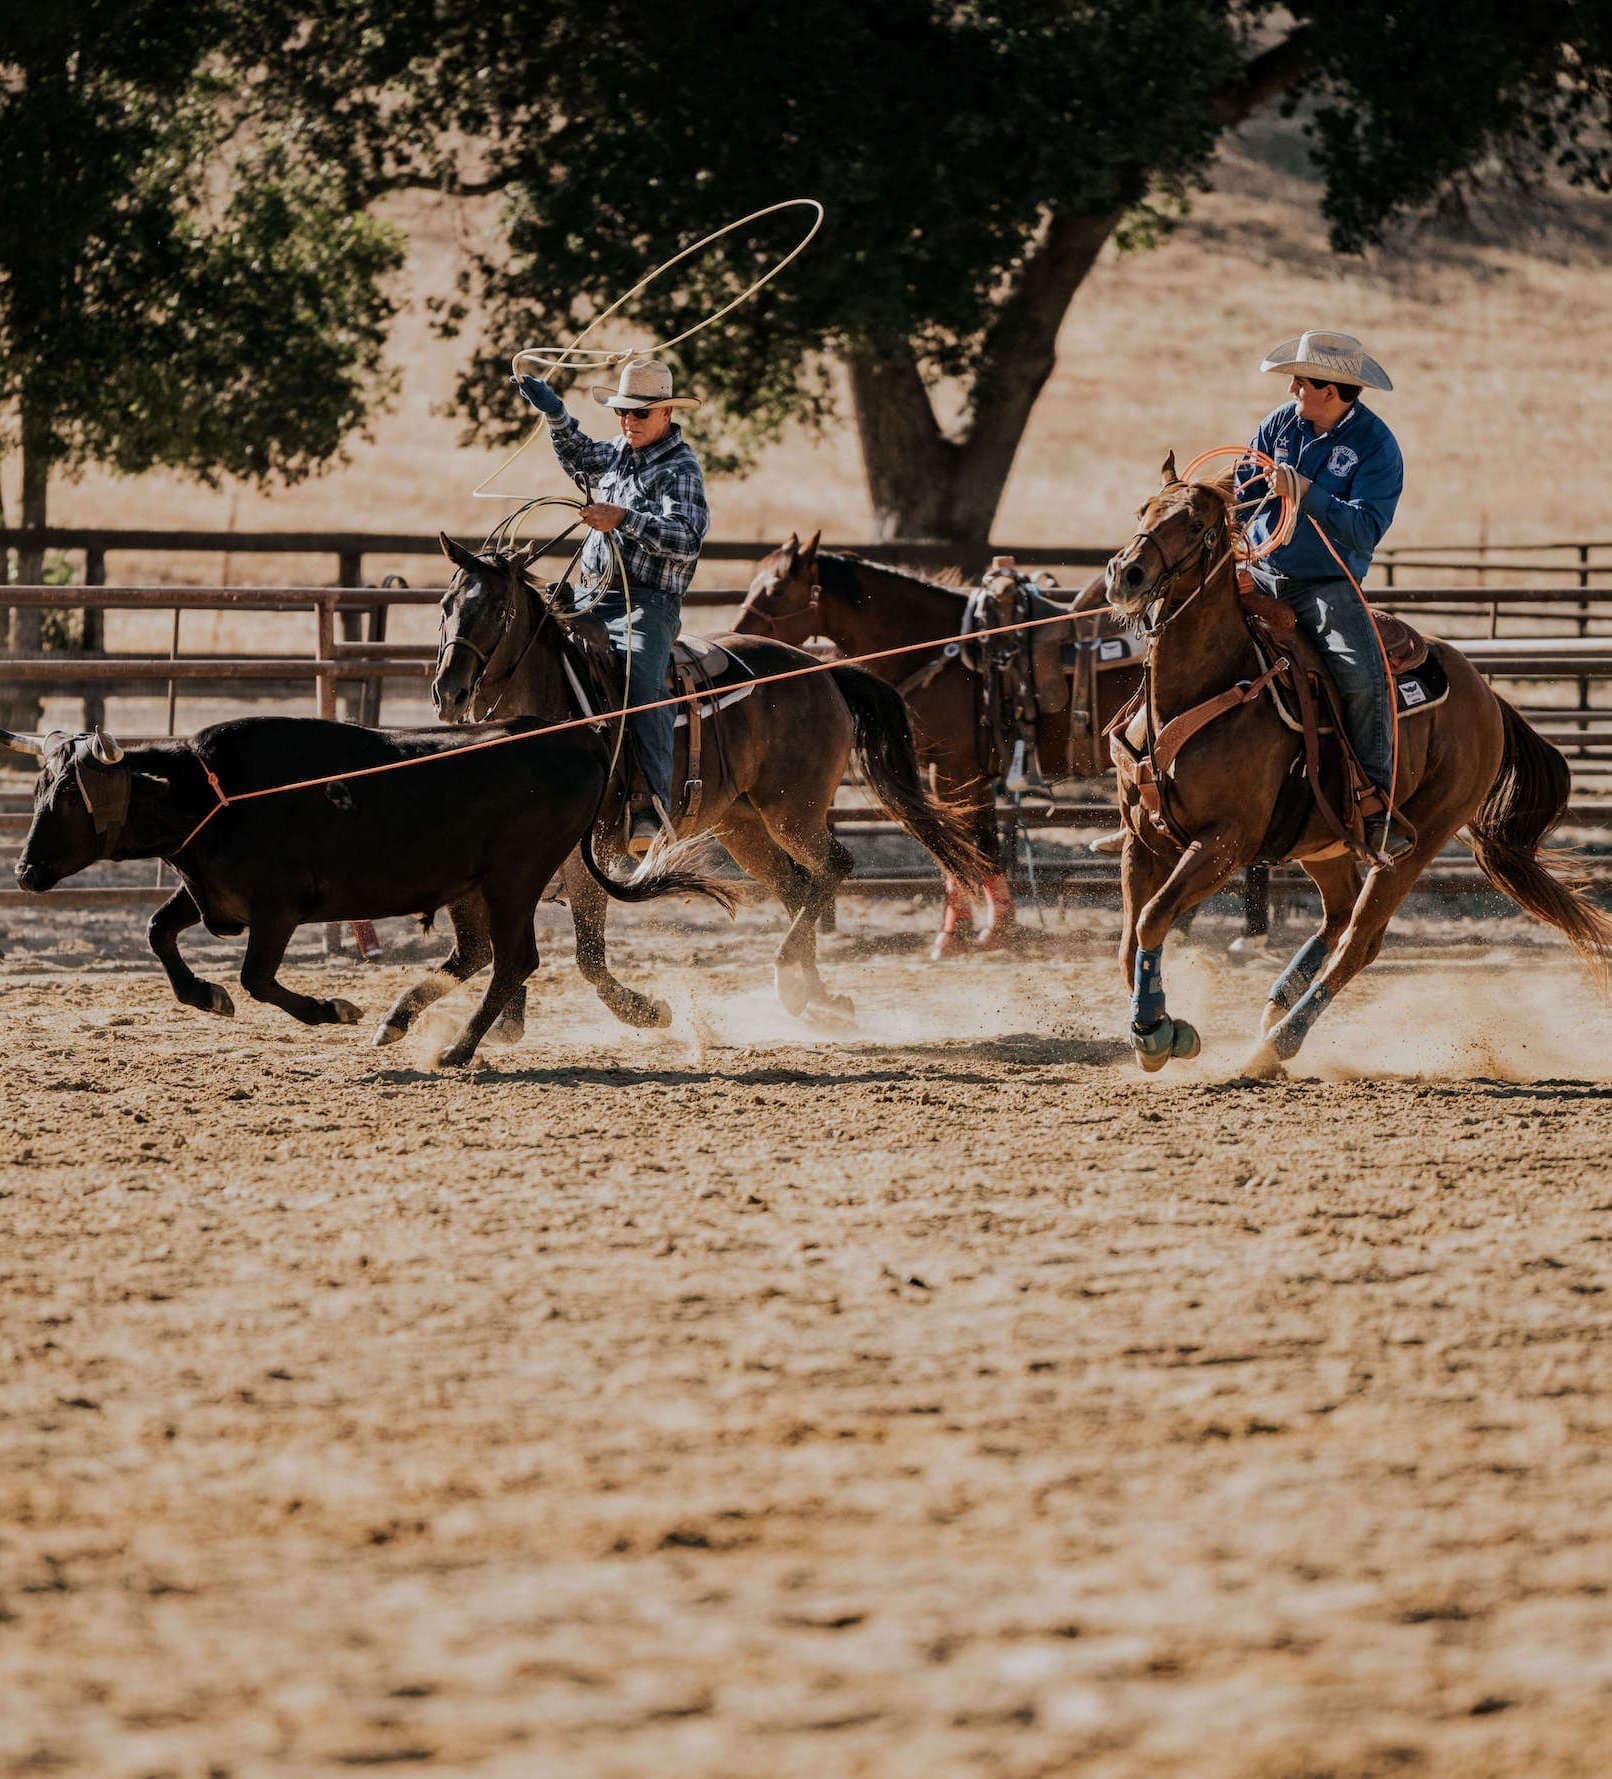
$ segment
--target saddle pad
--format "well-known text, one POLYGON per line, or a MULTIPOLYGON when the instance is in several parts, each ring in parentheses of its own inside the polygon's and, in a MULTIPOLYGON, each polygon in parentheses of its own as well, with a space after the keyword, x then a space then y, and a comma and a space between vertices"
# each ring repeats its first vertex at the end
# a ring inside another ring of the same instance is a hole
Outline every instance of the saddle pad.
MULTIPOLYGON (((1429 642, 1426 657, 1413 670, 1401 671, 1395 679, 1397 721, 1403 721, 1432 709, 1445 701, 1449 693, 1449 683, 1440 644, 1429 642)), ((1269 688, 1284 725, 1301 734, 1303 725, 1291 703, 1291 690, 1280 681, 1272 681, 1269 688)), ((1318 722, 1318 733, 1332 734, 1332 724, 1323 719, 1318 722)), ((1270 665, 1263 648, 1256 642, 1262 670, 1270 665)))
POLYGON ((682 633, 673 642, 672 662, 691 667, 697 672, 715 681, 732 667, 733 659, 731 653, 720 644, 708 638, 689 633, 682 633))
MULTIPOLYGON (((668 679, 668 694, 674 694, 682 689, 676 682, 676 670, 680 667, 692 670, 700 690, 710 695, 699 699, 697 708, 702 719, 747 697, 755 690, 755 674, 733 651, 716 642, 694 635, 684 634, 675 639, 668 679)), ((678 709, 673 727, 688 727, 687 706, 678 709)))
POLYGON ((1095 651, 1099 671, 1112 667, 1120 667, 1146 654, 1146 639, 1130 632, 1107 636, 1100 635, 1074 642, 1061 643, 1061 662, 1067 671, 1074 671, 1079 667, 1082 654, 1088 651, 1095 651))

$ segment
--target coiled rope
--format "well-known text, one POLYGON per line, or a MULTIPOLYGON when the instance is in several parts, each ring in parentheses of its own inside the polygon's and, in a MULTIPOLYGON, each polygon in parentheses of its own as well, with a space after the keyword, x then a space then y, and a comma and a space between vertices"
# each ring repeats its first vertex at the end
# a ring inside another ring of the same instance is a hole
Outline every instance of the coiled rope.
MULTIPOLYGON (((634 357, 657 355, 677 347, 731 313, 773 280, 804 251, 822 227, 826 212, 818 199, 801 197, 768 205, 713 231, 660 264, 596 316, 566 347, 543 345, 523 347, 511 359, 511 372, 516 379, 526 373, 525 366, 549 373, 566 368, 597 371, 612 368, 634 357), (674 336, 653 345, 630 350, 609 350, 582 346, 590 334, 668 272, 717 241, 765 217, 798 207, 814 212, 809 228, 792 249, 728 303, 674 336)), ((491 487, 537 438, 548 422, 541 415, 532 431, 499 466, 472 491, 473 498, 496 499, 509 498, 509 494, 491 487)))

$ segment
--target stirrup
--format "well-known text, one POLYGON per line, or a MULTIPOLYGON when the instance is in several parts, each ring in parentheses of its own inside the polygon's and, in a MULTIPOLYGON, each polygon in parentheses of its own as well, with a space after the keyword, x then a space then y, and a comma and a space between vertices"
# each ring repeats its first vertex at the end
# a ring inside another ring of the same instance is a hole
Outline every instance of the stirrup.
POLYGON ((1390 811, 1385 809, 1366 816, 1364 824, 1363 847, 1374 868, 1389 868, 1413 850, 1417 838, 1415 830, 1396 810, 1390 811))
POLYGON ((650 806, 641 807, 632 812, 629 822, 626 849, 630 856, 641 861, 648 853, 656 840, 664 832, 669 839, 675 837, 675 831, 659 798, 652 796, 650 806))

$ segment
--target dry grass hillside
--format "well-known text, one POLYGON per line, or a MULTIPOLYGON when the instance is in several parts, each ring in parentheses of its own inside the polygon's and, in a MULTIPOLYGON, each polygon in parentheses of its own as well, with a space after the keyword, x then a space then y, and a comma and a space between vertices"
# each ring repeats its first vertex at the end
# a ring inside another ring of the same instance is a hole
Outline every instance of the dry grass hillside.
MULTIPOLYGON (((1366 337, 1400 385, 1380 402, 1404 444, 1410 475, 1395 542, 1514 540, 1612 534, 1598 413, 1588 393, 1612 355, 1606 268, 1612 256, 1612 212, 1603 200, 1571 197, 1514 213, 1462 237, 1405 234, 1392 251, 1354 262, 1332 255, 1291 126, 1263 122, 1228 145, 1191 219, 1160 250, 1127 256, 1109 249, 1071 309, 1061 339, 1059 366, 1028 431, 999 515, 995 536, 1009 541, 1103 543, 1115 538, 1169 446, 1183 454, 1244 437, 1281 388, 1253 368, 1266 346, 1308 324, 1340 326, 1366 337)), ((395 350, 405 372, 401 400, 341 467, 294 490, 206 489, 165 475, 124 482, 98 473, 55 493, 57 523, 259 528, 478 529, 499 509, 469 497, 501 455, 460 445, 457 422, 441 414, 463 348, 431 339, 423 300, 448 288, 471 231, 496 227, 496 214, 418 203, 397 212, 414 242, 395 350)), ((870 536, 870 517, 854 433, 848 428, 823 437, 789 437, 744 478, 713 487, 718 537, 770 537, 819 525, 841 542, 870 536)), ((541 445, 507 479, 516 488, 564 490, 541 445)), ((179 570, 188 579, 209 580, 218 565, 198 557, 179 570)))

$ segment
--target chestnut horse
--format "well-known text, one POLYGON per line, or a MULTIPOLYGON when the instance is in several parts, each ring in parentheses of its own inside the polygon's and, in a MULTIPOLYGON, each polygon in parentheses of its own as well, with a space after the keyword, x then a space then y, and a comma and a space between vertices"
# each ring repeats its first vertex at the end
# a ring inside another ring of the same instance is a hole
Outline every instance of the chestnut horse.
MULTIPOLYGON (((778 997, 790 1013, 819 1023, 842 1024, 853 1012, 849 998, 830 995, 816 968, 816 928, 854 862, 827 824, 835 793, 853 751, 880 805, 933 857, 941 869, 976 887, 990 870, 956 812, 924 794, 905 705, 891 689, 859 668, 838 665, 795 679, 760 686, 703 719, 715 741, 706 751, 699 817, 746 873, 773 891, 792 919, 774 962, 778 997)), ((530 553, 507 550, 480 555, 443 536, 441 546, 457 570, 442 601, 441 633, 431 695, 448 722, 523 716, 558 722, 578 715, 573 690, 555 664, 554 651, 530 646, 544 624, 557 623, 572 639, 573 670, 596 680, 594 709, 620 708, 619 666, 598 623, 558 610, 526 579, 530 553)), ((604 942, 605 894, 573 851, 560 874, 575 926, 578 966, 610 1011, 630 1026, 663 1026, 671 1022, 668 1006, 622 985, 607 968, 604 942)), ((738 637, 724 644, 755 678, 819 665, 812 656, 776 643, 738 637)), ((624 774, 618 769, 595 838, 608 863, 623 858, 618 821, 624 774)), ((685 782, 687 728, 680 729, 673 783, 685 782)))
MULTIPOLYGON (((1107 566, 1109 604, 1151 636, 1142 712, 1130 726, 1129 740, 1149 755, 1166 724, 1227 693, 1227 709, 1187 738, 1164 775, 1172 836, 1131 795, 1125 798, 1123 973, 1132 999, 1131 1042, 1139 1062, 1149 1072, 1201 1048, 1192 1025, 1168 1016, 1160 969, 1164 941, 1180 915, 1217 891, 1231 874, 1262 855, 1279 827, 1278 806, 1302 758, 1302 741, 1281 719, 1269 696, 1250 692, 1264 672, 1240 603, 1230 542, 1230 484, 1180 481, 1172 453, 1163 466, 1160 490, 1139 509, 1137 532, 1107 566)), ((1365 875, 1313 803, 1274 845, 1279 856, 1297 860, 1316 884, 1323 902, 1323 922, 1272 985, 1253 1067, 1271 1073, 1296 1054, 1319 1015, 1357 973, 1376 958, 1393 912, 1448 841, 1464 828, 1477 865, 1489 883, 1531 915, 1560 931, 1603 983, 1612 949, 1612 920, 1547 870, 1540 844, 1567 807, 1571 782, 1566 759, 1490 688, 1456 647, 1442 645, 1449 697, 1400 724, 1396 805, 1416 832, 1410 851, 1365 875)))
MULTIPOLYGON (((901 654, 867 664, 868 670, 896 686, 910 705, 921 762, 932 768, 939 795, 966 811, 975 845, 996 867, 986 883, 987 924, 975 939, 965 885, 948 876, 942 927, 930 952, 937 960, 971 949, 993 950, 1012 944, 1017 919, 1003 858, 996 811, 996 784, 1005 766, 980 721, 980 675, 966 664, 957 645, 943 646, 963 630, 968 594, 919 575, 819 549, 820 531, 803 546, 795 534, 758 564, 735 628, 740 634, 769 636, 799 646, 812 636, 826 636, 849 657, 936 639, 934 651, 901 654)), ((1106 773, 1110 764, 1099 743, 1105 722, 1132 696, 1140 677, 1139 663, 1128 661, 1097 673, 1097 710, 1084 712, 1085 730, 1075 736, 1078 775, 1106 773)), ((1043 714, 1036 729, 1041 768, 1049 778, 1067 776, 1071 722, 1086 700, 1081 694, 1062 713, 1043 714)), ((1120 633, 1106 612, 1094 612, 1080 641, 1095 649, 1099 636, 1120 633)), ((1100 604, 1104 581, 1098 575, 1070 607, 1072 614, 1100 604)))

